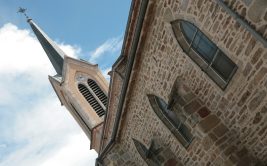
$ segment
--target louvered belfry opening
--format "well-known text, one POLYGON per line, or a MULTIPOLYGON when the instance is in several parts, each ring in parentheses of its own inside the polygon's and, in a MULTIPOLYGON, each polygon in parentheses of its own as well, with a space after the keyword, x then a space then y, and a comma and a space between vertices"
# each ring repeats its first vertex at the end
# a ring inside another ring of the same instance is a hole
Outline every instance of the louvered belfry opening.
POLYGON ((101 117, 105 114, 105 110, 102 107, 98 102, 96 99, 86 86, 82 84, 78 84, 78 88, 80 92, 85 98, 95 111, 99 117, 101 117))
POLYGON ((88 84, 89 86, 93 91, 99 99, 103 104, 106 108, 107 105, 107 98, 106 94, 105 94, 94 80, 88 79, 88 84))

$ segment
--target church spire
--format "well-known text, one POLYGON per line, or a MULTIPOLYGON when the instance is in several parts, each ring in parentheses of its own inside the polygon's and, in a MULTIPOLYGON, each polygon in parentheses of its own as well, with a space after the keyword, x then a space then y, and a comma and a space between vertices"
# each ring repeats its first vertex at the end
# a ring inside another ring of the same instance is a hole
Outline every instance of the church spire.
POLYGON ((39 41, 47 55, 49 59, 52 64, 58 75, 62 75, 63 63, 64 59, 63 58, 65 54, 48 36, 36 25, 32 19, 28 18, 27 21, 30 25, 33 31, 37 37, 39 41))

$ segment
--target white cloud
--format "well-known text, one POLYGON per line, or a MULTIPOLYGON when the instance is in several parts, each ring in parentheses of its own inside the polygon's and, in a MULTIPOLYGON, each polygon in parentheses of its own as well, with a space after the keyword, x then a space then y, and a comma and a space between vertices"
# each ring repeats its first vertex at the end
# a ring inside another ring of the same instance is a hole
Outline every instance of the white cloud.
POLYGON ((6 136, 12 141, 16 143, 22 143, 22 147, 9 154, 4 160, 0 162, 0 165, 7 166, 5 165, 14 166, 36 166, 34 165, 55 166, 61 165, 68 166, 78 166, 93 165, 96 154, 96 152, 88 150, 90 146, 88 140, 84 133, 79 130, 79 127, 76 123, 63 107, 58 108, 60 104, 56 98, 56 96, 48 96, 47 98, 36 103, 35 107, 28 111, 24 111, 17 114, 14 120, 14 125, 8 130, 14 131, 7 134, 6 136))
MULTIPOLYGON (((8 23, 3 26, 0 30, 0 34, 1 56, 1 61, 0 72, 3 73, 9 72, 8 73, 26 72, 30 72, 36 70, 39 72, 46 72, 44 74, 50 73, 54 73, 54 70, 49 62, 47 57, 41 47, 41 46, 37 40, 29 30, 24 30, 18 29, 14 24, 8 23)), ((62 44, 62 43, 58 45, 66 52, 68 56, 74 57, 81 52, 80 48, 76 46, 74 47, 70 45, 62 44)))
MULTIPOLYGON (((38 165, 47 166, 56 166, 60 165, 71 166, 75 166, 94 165, 94 161, 97 154, 93 151, 89 151, 89 141, 75 121, 64 107, 61 107, 59 102, 49 83, 47 75, 53 75, 55 72, 48 59, 37 40, 29 30, 18 29, 14 24, 5 24, 0 30, 0 54, 1 58, 0 65, 0 130, 0 166, 34 166, 38 165)), ((61 48, 70 56, 75 56, 81 52, 80 48, 64 44, 60 44, 61 48)))
POLYGON ((74 135, 68 140, 67 145, 68 146, 62 146, 56 154, 51 154, 51 157, 42 164, 40 165, 43 166, 57 166, 61 165, 68 166, 76 166, 74 165, 84 166, 88 165, 88 159, 90 164, 95 162, 95 158, 91 156, 95 156, 97 152, 93 151, 89 151, 88 148, 91 145, 87 144, 85 144, 83 143, 87 141, 85 139, 81 141, 81 135, 77 134, 78 135, 74 135), (72 154, 68 153, 66 153, 70 151, 71 151, 75 154, 80 154, 75 156, 77 157, 73 157, 72 154), (66 160, 67 157, 70 160, 66 160), (54 162, 57 161, 58 161, 58 163, 54 162))
POLYGON ((122 45, 122 43, 123 41, 121 36, 113 38, 107 40, 93 51, 91 52, 90 53, 90 57, 89 61, 93 63, 95 63, 97 59, 101 57, 107 53, 113 53, 120 50, 122 45))

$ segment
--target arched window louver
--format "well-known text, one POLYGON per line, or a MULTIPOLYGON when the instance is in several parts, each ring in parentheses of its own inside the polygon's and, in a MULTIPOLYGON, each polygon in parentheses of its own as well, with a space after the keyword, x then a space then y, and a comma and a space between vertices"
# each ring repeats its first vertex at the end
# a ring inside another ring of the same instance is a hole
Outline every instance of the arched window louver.
POLYGON ((153 110, 159 118, 170 130, 176 138, 180 141, 183 146, 187 148, 189 146, 193 139, 193 136, 190 131, 186 126, 186 125, 181 122, 180 117, 179 117, 172 111, 168 109, 168 106, 166 102, 162 99, 157 96, 153 95, 149 94, 151 95, 148 95, 148 98, 153 109, 153 110))
POLYGON ((177 20, 172 23, 172 27, 176 38, 181 47, 186 54, 206 73, 217 85, 223 89, 225 89, 237 69, 237 65, 218 48, 215 43, 214 43, 201 31, 197 27, 191 23, 187 21, 181 20, 177 20))
POLYGON ((105 94, 94 80, 88 79, 88 84, 89 86, 100 100, 103 104, 105 106, 107 106, 107 98, 106 94, 105 94))
POLYGON ((103 116, 105 113, 105 111, 95 98, 91 93, 87 87, 81 84, 78 84, 78 88, 80 92, 85 98, 95 111, 99 117, 103 116))

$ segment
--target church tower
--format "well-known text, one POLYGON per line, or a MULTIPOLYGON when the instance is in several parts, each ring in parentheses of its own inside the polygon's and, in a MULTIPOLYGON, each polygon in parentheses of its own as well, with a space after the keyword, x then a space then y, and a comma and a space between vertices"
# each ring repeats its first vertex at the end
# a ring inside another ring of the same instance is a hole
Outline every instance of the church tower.
POLYGON ((32 19, 28 19, 28 22, 43 48, 57 73, 55 76, 49 76, 49 79, 62 105, 66 107, 78 123, 91 141, 91 145, 90 149, 94 149, 99 152, 101 137, 103 128, 103 124, 107 103, 108 83, 102 74, 97 65, 89 63, 85 61, 75 59, 67 56, 45 33, 36 25, 32 19))

